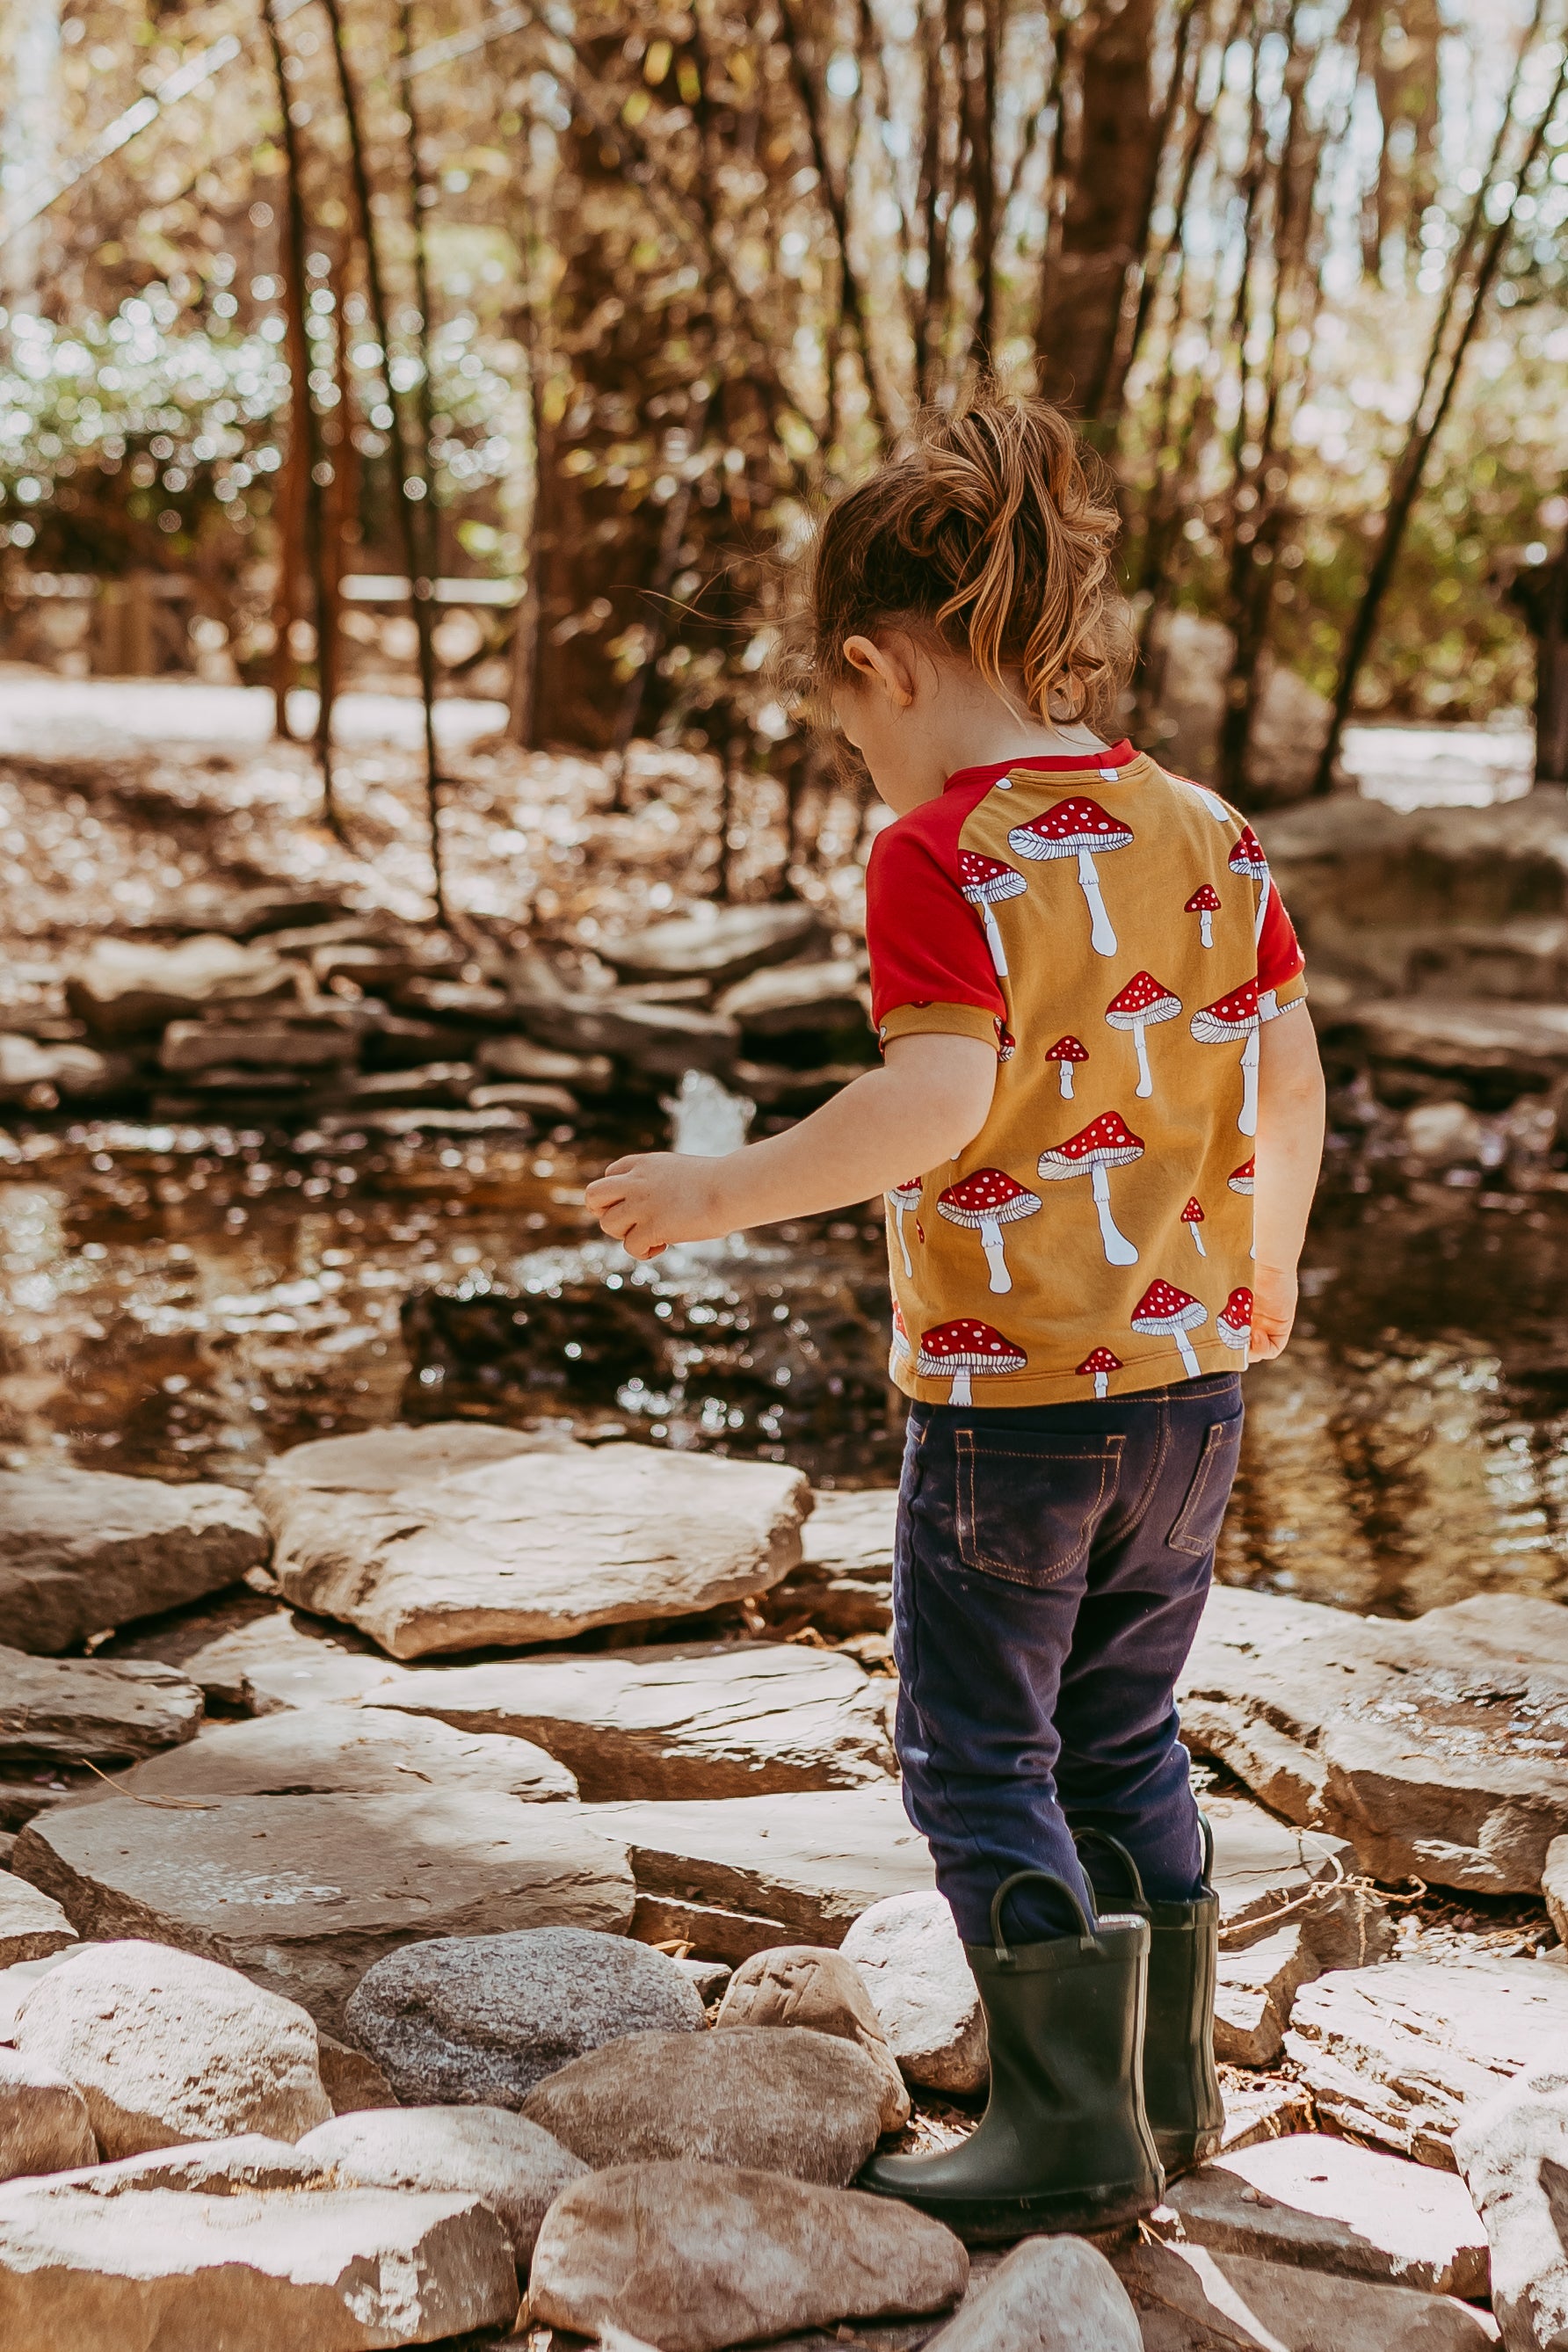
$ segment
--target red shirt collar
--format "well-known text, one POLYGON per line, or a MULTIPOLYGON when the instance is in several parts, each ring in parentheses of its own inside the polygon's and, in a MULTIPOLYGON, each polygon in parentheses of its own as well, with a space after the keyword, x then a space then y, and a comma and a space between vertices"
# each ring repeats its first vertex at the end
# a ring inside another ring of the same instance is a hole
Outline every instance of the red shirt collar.
POLYGON ((1099 771, 1107 767, 1123 767, 1130 764, 1139 756, 1128 739, 1122 739, 1100 753, 1087 751, 1067 757, 1040 757, 1026 755, 993 763, 964 768, 947 777, 944 791, 982 782, 994 783, 1016 769, 1026 768, 1032 772, 1064 773, 1099 771))

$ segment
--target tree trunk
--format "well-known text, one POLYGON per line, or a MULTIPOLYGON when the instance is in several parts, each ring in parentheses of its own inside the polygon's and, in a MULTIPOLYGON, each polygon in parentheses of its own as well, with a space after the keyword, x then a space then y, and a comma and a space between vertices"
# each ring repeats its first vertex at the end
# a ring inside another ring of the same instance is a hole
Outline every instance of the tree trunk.
POLYGON ((1081 55, 1081 125, 1079 166, 1067 203, 1060 245, 1044 285, 1036 331, 1037 388, 1048 398, 1083 406, 1110 378, 1130 267, 1135 262, 1148 182, 1150 144, 1156 139, 1150 63, 1155 31, 1156 0, 1123 0, 1120 10, 1107 10, 1091 29, 1081 55))

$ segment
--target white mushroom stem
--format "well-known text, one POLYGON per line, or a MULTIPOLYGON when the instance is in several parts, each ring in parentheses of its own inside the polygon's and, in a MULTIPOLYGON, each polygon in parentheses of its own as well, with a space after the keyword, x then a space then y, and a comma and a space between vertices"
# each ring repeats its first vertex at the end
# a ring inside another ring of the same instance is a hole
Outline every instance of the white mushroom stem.
POLYGON ((1194 1222, 1190 1228, 1196 1251, 1200 1256, 1206 1257, 1207 1253, 1198 1226, 1194 1222))
POLYGON ((1004 1244, 999 1222, 994 1215, 982 1215, 979 1226, 979 1232, 989 1271, 989 1288, 994 1294, 1009 1292, 1012 1286, 1011 1277, 1005 1264, 1004 1244))
POLYGON ((978 903, 995 971, 1000 978, 1009 976, 1001 934, 989 902, 984 899, 978 903))
POLYGON ((1270 879, 1266 870, 1261 885, 1255 921, 1255 942, 1260 942, 1268 904, 1270 889, 1270 879))
POLYGON ((1177 1328, 1173 1334, 1187 1376, 1195 1378, 1199 1374, 1200 1367, 1187 1333, 1184 1328, 1177 1328))
POLYGON ((1058 1064, 1060 1085, 1060 1094, 1063 1099, 1071 1100, 1074 1097, 1074 1087, 1072 1065, 1069 1059, 1064 1057, 1058 1064))
POLYGON ((1131 1031, 1140 1076, 1134 1092, 1139 1098, 1148 1098, 1152 1093, 1152 1076, 1146 1050, 1145 1021, 1142 1016, 1136 1016, 1131 1023, 1131 1031))
POLYGON ((1206 908, 1200 910, 1200 928, 1201 944, 1205 949, 1213 949, 1212 909, 1206 908))
POLYGON ((1130 1265, 1138 1263, 1138 1251, 1116 1227, 1110 1211, 1107 1173, 1103 1165, 1097 1160, 1090 1164, 1091 1184, 1106 1259, 1112 1265, 1130 1265))
POLYGON ((1240 1133, 1249 1138, 1256 1134, 1258 1106, 1258 1079, 1259 1057, 1259 1034, 1256 1026, 1249 1034, 1241 1056, 1241 1068, 1243 1079, 1243 1098, 1237 1123, 1240 1133))
POLYGON ((969 1369, 961 1367, 952 1373, 949 1402, 953 1405, 971 1405, 973 1401, 969 1369))
POLYGON ((1097 1400, 1103 1400, 1107 1397, 1109 1376, 1104 1370, 1094 1373, 1095 1393, 1097 1400))
POLYGON ((1091 913, 1091 943, 1096 951, 1106 957, 1116 955, 1118 949, 1117 938, 1105 908, 1092 851, 1081 847, 1078 854, 1079 882, 1091 913))
POLYGON ((906 1211, 902 1203, 894 1199, 890 1202, 893 1213, 896 1234, 902 1258, 906 1278, 912 1279, 912 1265, 904 1231, 904 1219, 906 1211))

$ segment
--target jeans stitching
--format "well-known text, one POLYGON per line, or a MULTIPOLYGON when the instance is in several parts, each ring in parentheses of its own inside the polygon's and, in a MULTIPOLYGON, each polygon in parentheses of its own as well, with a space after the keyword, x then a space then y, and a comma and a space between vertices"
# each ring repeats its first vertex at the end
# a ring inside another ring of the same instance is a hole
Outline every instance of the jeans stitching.
POLYGON ((1055 1445, 1047 1457, 1029 1449, 974 1448, 971 1432, 956 1432, 955 1455, 967 1488, 955 1479, 957 1551, 961 1564, 974 1573, 991 1576, 1022 1590, 1043 1591, 1051 1589, 1086 1559, 1093 1543, 1093 1522, 1106 1503, 1107 1471, 1114 1465, 1119 1472, 1121 1454, 1121 1436, 1113 1435, 1080 1450, 1069 1451, 1055 1445), (1042 1578, 1024 1578, 1011 1572, 1004 1564, 981 1557, 974 1486, 976 1450, 984 1451, 988 1460, 1002 1455, 1011 1459, 1100 1462, 1100 1487, 1092 1503, 1087 1507, 1075 1548, 1042 1578))
POLYGON ((1200 1507, 1206 1495, 1217 1464, 1227 1444, 1232 1428, 1236 1429, 1237 1450, 1240 1439, 1240 1419, 1234 1422, 1213 1423, 1207 1431, 1204 1450, 1177 1517, 1166 1538, 1167 1548, 1197 1559, 1213 1549, 1213 1542, 1194 1543, 1183 1538, 1183 1529, 1200 1507))

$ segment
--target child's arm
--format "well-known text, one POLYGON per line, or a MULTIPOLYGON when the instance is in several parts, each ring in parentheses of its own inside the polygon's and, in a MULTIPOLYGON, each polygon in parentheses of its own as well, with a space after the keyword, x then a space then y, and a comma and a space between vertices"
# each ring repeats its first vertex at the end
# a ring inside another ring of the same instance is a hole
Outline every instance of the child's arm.
POLYGON ((672 1242, 715 1238, 744 1227, 829 1211, 865 1201, 954 1158, 981 1129, 989 1113, 998 1065, 994 1046, 972 1036, 920 1033, 889 1041, 883 1067, 868 1072, 784 1134, 715 1159, 658 1152, 621 1158, 586 1189, 586 1202, 606 1234, 621 1240, 634 1258, 650 1258, 672 1242))
POLYGON ((1303 1006, 1263 1025, 1259 1039, 1258 1104, 1256 1142, 1254 1307, 1250 1357, 1255 1363, 1280 1355, 1289 1338, 1297 1306, 1297 1269, 1321 1163, 1324 1129, 1324 1084, 1311 1019, 1303 1006))

